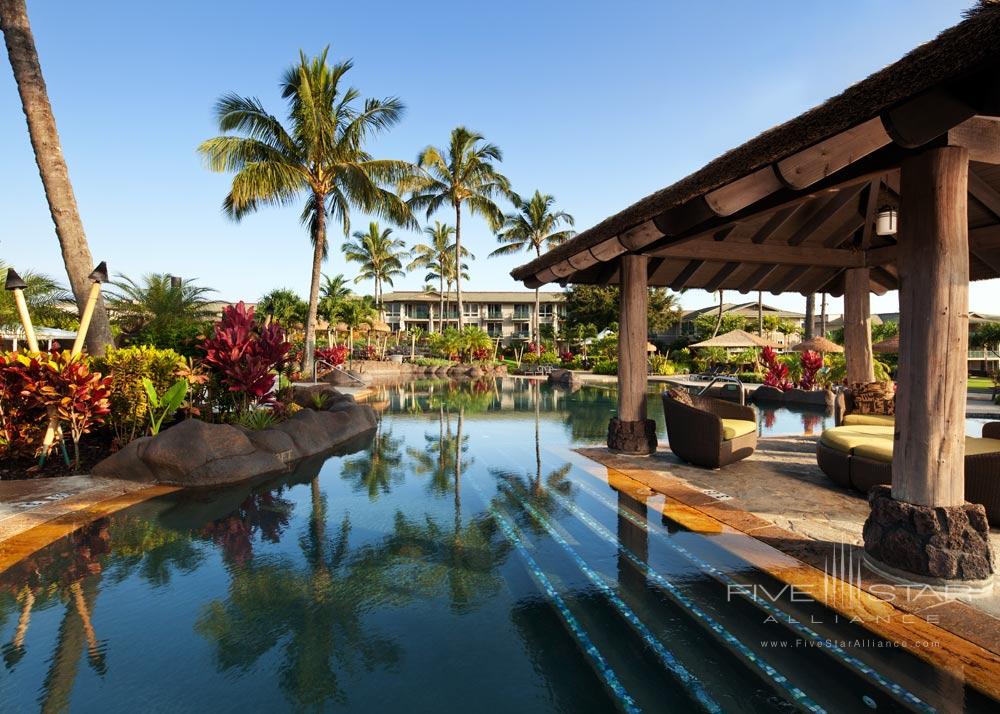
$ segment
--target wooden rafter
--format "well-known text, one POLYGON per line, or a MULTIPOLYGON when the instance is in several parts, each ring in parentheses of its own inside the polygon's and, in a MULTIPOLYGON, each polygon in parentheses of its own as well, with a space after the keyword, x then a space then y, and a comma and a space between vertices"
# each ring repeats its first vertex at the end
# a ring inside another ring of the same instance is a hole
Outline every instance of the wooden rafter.
POLYGON ((758 289, 759 285, 777 270, 780 266, 776 264, 767 264, 759 267, 745 280, 736 288, 741 292, 748 292, 758 289))
POLYGON ((831 249, 818 247, 794 247, 782 244, 769 244, 760 246, 746 243, 717 243, 713 241, 700 241, 661 249, 650 254, 654 256, 679 259, 696 259, 720 262, 738 261, 748 263, 764 264, 777 263, 788 265, 837 267, 864 267, 866 257, 860 251, 831 249))
POLYGON ((800 245, 842 208, 855 199, 866 184, 862 183, 843 188, 838 191, 824 203, 822 207, 805 222, 793 235, 788 241, 789 246, 796 246, 800 245))
POLYGON ((991 213, 996 217, 1000 219, 1000 194, 975 172, 970 166, 968 177, 968 192, 991 213))
POLYGON ((705 284, 704 289, 709 292, 716 292, 722 284, 741 266, 741 262, 728 262, 705 284))
POLYGON ((675 290, 681 290, 685 288, 693 276, 704 263, 704 260, 691 260, 671 283, 670 287, 675 290))

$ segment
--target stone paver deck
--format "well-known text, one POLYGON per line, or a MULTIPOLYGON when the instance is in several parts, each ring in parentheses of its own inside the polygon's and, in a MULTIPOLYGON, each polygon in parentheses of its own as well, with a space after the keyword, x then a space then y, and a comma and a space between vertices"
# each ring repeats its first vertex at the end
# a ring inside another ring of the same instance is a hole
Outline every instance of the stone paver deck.
POLYGON ((25 557, 97 518, 153 497, 174 491, 174 487, 156 486, 116 479, 97 478, 86 475, 0 482, 0 572, 25 557))
MULTIPOLYGON (((776 569, 777 578, 794 571, 797 577, 836 578, 834 549, 846 548, 856 563, 862 559, 862 527, 869 510, 864 496, 835 486, 815 465, 815 437, 793 436, 760 439, 758 450, 752 457, 718 471, 699 468, 680 461, 663 442, 658 453, 649 457, 624 456, 602 448, 582 448, 575 451, 607 469, 607 480, 626 478, 666 497, 668 505, 698 512, 691 522, 695 530, 707 523, 747 534, 775 556, 785 556, 798 567, 786 565, 776 569)), ((923 589, 909 589, 890 585, 864 567, 859 582, 836 581, 848 590, 858 591, 845 608, 867 611, 880 607, 918 616, 931 629, 948 632, 952 640, 943 662, 961 661, 970 653, 989 659, 992 676, 1000 677, 1000 585, 991 596, 971 598, 946 598, 923 589)), ((912 630, 868 627, 882 636, 897 641, 915 636, 912 630)), ((1000 553, 1000 530, 991 530, 994 553, 1000 553)), ((1000 693, 1000 680, 989 687, 995 697, 1000 693)))

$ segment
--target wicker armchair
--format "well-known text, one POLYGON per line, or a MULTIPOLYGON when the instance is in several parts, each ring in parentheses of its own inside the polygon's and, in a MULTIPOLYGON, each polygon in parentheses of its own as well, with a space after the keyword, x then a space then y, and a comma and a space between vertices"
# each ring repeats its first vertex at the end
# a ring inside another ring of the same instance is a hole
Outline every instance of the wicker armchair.
MULTIPOLYGON (((837 391, 834 400, 834 426, 840 426, 851 422, 845 422, 845 417, 856 414, 853 394, 850 389, 845 388, 837 391)), ((870 422, 862 421, 858 423, 882 423, 890 425, 894 422, 894 417, 874 415, 863 415, 871 418, 870 422)))
POLYGON ((713 398, 692 396, 693 406, 689 406, 675 399, 665 392, 662 397, 669 446, 673 453, 685 461, 703 467, 717 469, 748 457, 753 453, 757 444, 756 416, 753 408, 713 398), (750 432, 725 439, 723 419, 753 422, 754 427, 750 432))

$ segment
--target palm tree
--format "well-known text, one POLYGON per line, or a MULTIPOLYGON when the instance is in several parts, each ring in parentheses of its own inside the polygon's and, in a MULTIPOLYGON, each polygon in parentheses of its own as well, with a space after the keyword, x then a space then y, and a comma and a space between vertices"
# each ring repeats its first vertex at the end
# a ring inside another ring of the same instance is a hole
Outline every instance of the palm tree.
POLYGON ((305 323, 308 309, 306 304, 295 291, 288 288, 279 288, 271 291, 262 296, 255 307, 258 315, 269 315, 287 331, 292 329, 301 327, 305 323))
POLYGON ((386 186, 398 183, 413 173, 413 165, 403 161, 373 158, 364 147, 369 139, 398 123, 405 108, 399 98, 367 99, 360 103, 360 93, 354 88, 344 88, 342 82, 353 63, 349 60, 330 66, 326 49, 312 60, 300 52, 300 62, 287 70, 281 83, 282 97, 288 101, 288 128, 265 110, 260 100, 227 93, 215 105, 219 129, 226 134, 207 140, 198 147, 213 172, 235 171, 230 192, 222 205, 227 215, 237 221, 265 205, 289 205, 305 194, 302 221, 308 224, 314 249, 306 326, 303 370, 312 370, 322 262, 327 254, 327 217, 340 220, 345 236, 350 233, 350 210, 356 207, 401 225, 415 225, 408 205, 386 186))
POLYGON ((341 274, 331 277, 324 274, 320 290, 320 298, 318 306, 318 313, 328 323, 327 340, 329 345, 334 345, 332 324, 338 320, 337 315, 341 305, 351 297, 352 292, 345 277, 341 274))
MULTIPOLYGON (((516 194, 511 197, 516 211, 506 215, 501 229, 496 236, 502 246, 491 253, 490 257, 514 254, 523 250, 534 251, 537 257, 541 255, 543 248, 550 249, 565 241, 574 235, 575 231, 562 227, 574 225, 574 218, 566 212, 553 210, 555 199, 551 194, 542 194, 537 190, 527 202, 516 194)), ((541 355, 540 324, 540 310, 539 289, 535 288, 534 314, 532 323, 533 337, 537 354, 541 355)))
MULTIPOLYGON (((452 286, 460 280, 470 280, 468 263, 464 262, 456 266, 456 258, 453 252, 445 256, 445 260, 437 269, 443 273, 445 285, 445 311, 450 313, 450 303, 452 286)), ((463 248, 462 249, 463 254, 470 258, 476 257, 463 248)), ((429 274, 429 278, 433 279, 433 274, 429 274)), ((458 312, 461 313, 461 307, 458 312)))
MULTIPOLYGON (((94 264, 80 216, 41 69, 27 14, 25 0, 0 0, 0 23, 28 127, 30 139, 74 296, 81 313, 92 284, 88 277, 94 264)), ((103 354, 106 347, 112 344, 112 332, 103 300, 97 300, 87 337, 87 348, 91 354, 103 354)))
MULTIPOLYGON (((55 327, 66 325, 75 318, 62 307, 67 304, 70 294, 52 278, 43 274, 26 271, 20 275, 28 286, 24 291, 25 299, 34 324, 55 327)), ((11 329, 20 324, 16 305, 11 292, 5 290, 0 293, 0 328, 11 329)), ((8 267, 0 261, 0 284, 6 280, 8 267)))
POLYGON ((724 300, 724 290, 718 290, 719 304, 716 323, 712 334, 712 338, 716 337, 721 327, 723 318, 724 300))
POLYGON ((342 246, 346 261, 358 263, 361 267, 355 283, 365 279, 374 279, 374 299, 380 311, 382 303, 382 284, 393 285, 393 279, 405 276, 402 266, 402 259, 406 254, 404 241, 392 237, 392 229, 381 229, 377 222, 371 222, 367 232, 355 231, 352 239, 342 246))
POLYGON ((423 267, 429 271, 424 281, 430 282, 437 279, 439 283, 439 315, 443 315, 445 298, 444 289, 445 272, 442 268, 449 254, 454 248, 454 244, 450 237, 456 232, 453 227, 435 220, 435 226, 424 227, 424 232, 428 237, 428 241, 414 246, 411 252, 412 261, 407 265, 407 270, 412 270, 423 267))
POLYGON ((107 292, 110 307, 126 338, 138 336, 142 332, 143 338, 156 346, 171 347, 170 341, 176 337, 181 336, 212 318, 213 314, 206 295, 215 291, 208 287, 196 285, 193 279, 183 279, 178 286, 175 278, 167 274, 148 273, 138 282, 120 273, 107 292))
MULTIPOLYGON (((455 236, 456 252, 461 255, 461 225, 462 205, 466 205, 471 213, 486 218, 492 230, 497 230, 503 221, 503 213, 494 200, 509 195, 509 180, 499 173, 494 164, 502 161, 502 151, 496 146, 486 142, 483 136, 464 127, 457 127, 452 131, 447 151, 431 146, 426 148, 418 157, 418 166, 423 172, 403 178, 399 185, 401 191, 411 193, 408 203, 412 208, 425 209, 428 218, 446 203, 455 210, 455 236)), ((459 328, 464 328, 463 306, 460 275, 456 275, 459 328)))

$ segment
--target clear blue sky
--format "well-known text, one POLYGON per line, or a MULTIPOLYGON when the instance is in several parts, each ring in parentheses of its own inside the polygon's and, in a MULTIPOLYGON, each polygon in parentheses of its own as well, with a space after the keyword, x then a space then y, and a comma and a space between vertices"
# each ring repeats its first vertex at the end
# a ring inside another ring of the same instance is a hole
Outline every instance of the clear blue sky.
MULTIPOLYGON (((194 147, 216 133, 210 108, 226 90, 260 97, 273 113, 284 114, 275 83, 301 48, 312 54, 329 44, 335 58, 353 57, 352 83, 367 96, 399 95, 408 107, 403 122, 371 147, 378 156, 412 159, 425 144, 443 145, 452 127, 465 123, 504 149, 503 169, 520 193, 551 192, 582 230, 640 198, 683 177, 726 150, 828 98, 956 22, 972 0, 847 0, 839 3, 718 1, 714 2, 424 2, 123 2, 75 3, 29 1, 29 13, 86 230, 95 256, 132 277, 150 271, 193 277, 217 289, 219 298, 254 300, 271 288, 288 286, 307 294, 311 247, 295 210, 266 209, 234 225, 219 212, 230 178, 203 169, 194 147)), ((9 66, 0 60, 0 133, 4 138, 0 177, 0 260, 65 277, 9 66)), ((523 258, 486 259, 496 242, 482 221, 466 221, 465 240, 475 254, 470 289, 517 288, 507 272, 523 258)), ((1000 283, 975 284, 971 307, 985 312, 1000 303, 1000 283)), ((354 274, 340 256, 337 234, 325 272, 354 274)), ((802 310, 804 298, 787 294, 766 302, 802 310)), ((712 298, 694 290, 682 299, 687 306, 701 306, 712 298)), ((874 310, 895 310, 895 293, 873 300, 874 310)), ((419 290, 423 275, 414 273, 396 287, 419 290)), ((367 218, 358 214, 353 227, 365 227, 367 218)), ((418 234, 400 233, 411 244, 418 234)))

